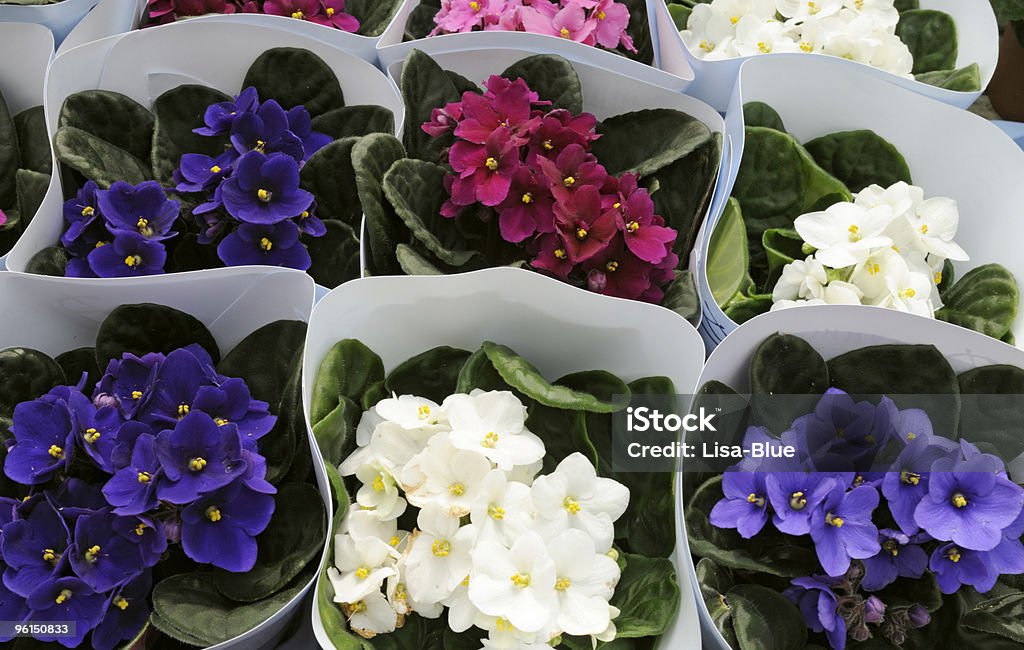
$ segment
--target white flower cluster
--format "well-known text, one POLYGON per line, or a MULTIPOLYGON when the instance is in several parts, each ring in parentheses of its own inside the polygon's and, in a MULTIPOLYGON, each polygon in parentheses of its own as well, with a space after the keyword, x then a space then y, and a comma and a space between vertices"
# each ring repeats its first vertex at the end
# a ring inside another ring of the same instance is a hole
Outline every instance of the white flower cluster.
POLYGON ((621 574, 612 547, 615 522, 628 507, 629 489, 613 480, 598 477, 592 463, 578 452, 565 458, 550 475, 539 475, 546 449, 540 438, 526 428, 527 409, 511 391, 452 394, 440 404, 410 394, 385 399, 363 414, 357 430, 357 450, 339 467, 343 476, 355 476, 362 485, 335 541, 335 566, 328 571, 338 601, 354 631, 367 638, 396 630, 410 613, 437 619, 447 607, 449 627, 458 634, 474 626, 489 631, 484 649, 550 650, 549 642, 563 633, 608 641, 615 637, 616 608, 609 604, 621 574), (414 531, 399 531, 398 520, 410 505, 418 509, 414 531))
POLYGON ((787 265, 773 291, 773 309, 809 304, 862 304, 880 306, 930 317, 942 306, 938 290, 945 260, 966 261, 970 257, 953 240, 958 230, 959 215, 956 200, 940 197, 925 199, 923 189, 901 181, 888 188, 872 185, 857 194, 854 201, 834 204, 824 211, 802 215, 795 220, 795 230, 807 244, 817 250, 805 260, 797 260, 787 265))
POLYGON ((892 0, 714 0, 694 6, 686 28, 681 34, 688 48, 698 57, 709 60, 717 60, 771 53, 801 52, 832 55, 867 64, 898 75, 909 77, 913 66, 913 55, 895 32, 900 15, 892 0))

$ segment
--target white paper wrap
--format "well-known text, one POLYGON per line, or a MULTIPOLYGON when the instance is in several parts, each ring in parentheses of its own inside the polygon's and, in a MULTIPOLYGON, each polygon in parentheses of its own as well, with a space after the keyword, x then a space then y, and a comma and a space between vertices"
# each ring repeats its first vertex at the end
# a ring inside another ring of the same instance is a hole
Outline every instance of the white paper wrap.
POLYGON ((64 0, 58 3, 45 5, 20 5, 0 4, 0 23, 34 23, 45 27, 51 31, 55 42, 59 46, 72 30, 96 4, 98 0, 64 0))
MULTIPOLYGON (((671 378, 681 395, 693 390, 704 358, 698 335, 688 323, 673 312, 644 303, 602 297, 521 269, 499 268, 449 276, 377 277, 360 279, 335 289, 314 308, 305 351, 303 375, 303 403, 309 414, 312 391, 320 364, 336 341, 356 337, 382 357, 386 371, 413 356, 436 346, 447 345, 475 351, 486 339, 506 345, 529 360, 548 378, 589 369, 604 369, 630 381, 643 376, 662 375, 671 378)), ((664 650, 701 647, 694 598, 684 586, 681 613, 657 648, 664 650)), ((686 586, 693 568, 683 528, 677 528, 677 549, 673 560, 680 572, 679 583, 686 586)), ((314 605, 313 614, 314 630, 322 648, 332 649, 314 605)))

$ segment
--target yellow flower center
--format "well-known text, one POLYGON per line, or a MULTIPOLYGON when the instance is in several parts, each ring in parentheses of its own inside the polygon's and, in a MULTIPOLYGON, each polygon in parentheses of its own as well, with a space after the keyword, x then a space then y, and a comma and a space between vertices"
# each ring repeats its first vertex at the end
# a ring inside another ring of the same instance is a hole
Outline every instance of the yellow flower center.
POLYGON ((912 432, 908 432, 906 435, 906 440, 911 441, 917 438, 917 434, 916 434, 912 432))
POLYGON ((366 610, 366 606, 363 600, 355 603, 349 604, 348 607, 350 614, 356 614, 364 612, 366 610))
POLYGON ((219 174, 222 170, 221 166, 215 165, 210 168, 210 172, 214 174, 219 174))
POLYGON ((429 418, 431 411, 430 407, 427 405, 421 405, 418 409, 418 417, 420 420, 429 418))
POLYGON ((558 259, 562 260, 566 259, 567 255, 566 251, 562 248, 558 248, 553 251, 554 256, 558 259))
POLYGON ((563 27, 560 31, 560 36, 563 38, 569 38, 570 36, 570 32, 567 28, 563 27))
POLYGON ((94 444, 101 436, 100 432, 95 429, 90 427, 85 432, 83 436, 87 443, 94 444))
POLYGON ((563 501, 563 506, 568 513, 572 515, 576 515, 580 512, 581 508, 577 500, 571 497, 567 496, 563 501))
POLYGON ((880 265, 877 263, 868 262, 866 266, 867 271, 871 276, 876 275, 881 272, 880 265))
POLYGON ((186 404, 179 405, 177 410, 178 418, 181 419, 190 412, 190 406, 186 404))
POLYGON ((919 229, 920 233, 924 235, 925 235, 929 232, 929 228, 927 224, 922 224, 919 229))
POLYGON ((553 150, 554 146, 551 140, 545 140, 542 144, 543 148, 548 151, 553 150))
POLYGON ((639 230, 640 226, 638 222, 634 221, 630 221, 626 226, 626 230, 630 233, 634 233, 639 230))
POLYGON ((900 293, 900 296, 904 298, 914 298, 916 295, 916 291, 912 288, 908 288, 900 293))
POLYGON ((802 41, 799 46, 802 51, 806 53, 811 53, 814 49, 812 43, 804 41, 802 41))
MULTIPOLYGON (((910 485, 917 486, 920 482, 920 475, 916 473, 905 470, 900 472, 900 480, 904 483, 910 485)), ((908 439, 912 434, 908 434, 908 439)))
POLYGON ((143 394, 141 391, 136 390, 131 392, 131 398, 135 400, 141 399, 141 398, 143 394))
POLYGON ((521 200, 522 204, 531 204, 533 201, 533 197, 531 193, 527 192, 522 195, 521 200))
POLYGON ((467 575, 460 584, 464 587, 468 587, 470 582, 470 576, 467 575))
POLYGON ((734 25, 738 23, 740 18, 739 16, 735 15, 730 17, 730 23, 734 25))
POLYGON ((208 520, 212 522, 219 522, 222 518, 222 514, 217 506, 211 506, 206 509, 205 514, 208 520))
POLYGON ((759 496, 755 493, 750 493, 747 498, 748 503, 761 507, 763 506, 765 501, 764 497, 759 496))
POLYGON ((528 574, 522 574, 516 573, 509 578, 515 586, 521 588, 525 588, 530 585, 531 579, 528 574))
POLYGON ((300 19, 300 20, 304 18, 304 13, 300 11, 296 11, 291 14, 292 19, 300 19))
POLYGON ((141 265, 143 259, 138 255, 128 255, 124 261, 125 265, 131 268, 141 265))
POLYGON ((438 557, 447 557, 451 551, 451 544, 446 540, 435 540, 432 545, 432 554, 438 557))
POLYGON ((968 505, 968 501, 966 497, 961 493, 955 493, 951 500, 953 505, 958 508, 963 508, 968 505))
POLYGON ((885 541, 882 545, 883 549, 889 553, 894 557, 899 556, 899 550, 898 545, 894 540, 890 539, 885 541))
POLYGON ((514 628, 508 620, 504 618, 498 618, 495 622, 495 629, 500 632, 509 632, 514 630, 514 628))
POLYGON ((807 500, 803 491, 799 491, 792 493, 789 503, 790 509, 797 511, 803 510, 807 504, 807 500))
POLYGON ((94 247, 95 248, 99 248, 103 246, 107 245, 108 242, 107 242, 100 240, 98 241, 97 241, 94 247))
POLYGON ((215 423, 219 426, 223 426, 229 423, 229 420, 225 418, 217 417, 219 418, 215 418, 215 423))
POLYGON ((65 455, 63 449, 59 446, 54 444, 49 447, 48 451, 49 455, 54 458, 59 459, 63 459, 65 455))
POLYGON ((474 0, 469 3, 470 8, 475 12, 479 12, 480 8, 480 3, 475 0, 474 0))
POLYGON ((485 162, 486 167, 491 171, 494 171, 498 169, 499 165, 498 161, 492 157, 488 157, 485 162))
POLYGON ((147 527, 145 523, 139 523, 134 529, 136 536, 143 536, 144 532, 147 527))
POLYGON ((826 516, 826 523, 840 529, 844 525, 845 521, 840 517, 836 516, 829 512, 826 516))
POLYGON ((710 52, 714 50, 715 44, 711 43, 706 40, 700 40, 699 45, 700 49, 705 50, 703 51, 710 52))
POLYGON ((606 18, 606 13, 603 11, 598 11, 597 16, 598 20, 605 20, 606 18))
POLYGON ((613 260, 606 263, 605 267, 607 272, 612 273, 618 270, 619 266, 619 262, 613 260))
POLYGON ((505 509, 492 503, 488 507, 488 515, 492 518, 496 520, 503 520, 506 513, 505 509))
POLYGON ((370 569, 365 566, 360 566, 355 572, 356 577, 360 580, 365 580, 370 574, 370 569))
POLYGON ((943 275, 941 271, 934 273, 934 282, 937 286, 941 284, 943 279, 943 275))
POLYGON ((856 242, 861 241, 862 237, 859 232, 859 226, 854 224, 849 226, 848 230, 850 242, 856 242))
POLYGON ((954 563, 958 563, 961 558, 961 554, 958 548, 954 547, 947 552, 948 559, 954 563))
POLYGON ((373 479, 372 485, 372 489, 376 492, 380 492, 385 490, 385 484, 383 479, 383 475, 379 474, 373 479))
POLYGON ((326 9, 326 13, 328 17, 332 17, 335 13, 335 9, 329 7, 326 9))
POLYGON ((758 49, 760 53, 765 54, 772 52, 772 47, 763 41, 758 41, 758 49))
POLYGON ((481 446, 486 448, 493 449, 497 444, 499 440, 498 434, 492 431, 487 433, 481 442, 481 446))
POLYGON ((49 548, 44 550, 42 554, 42 558, 44 561, 52 564, 56 562, 57 556, 54 550, 49 548))
POLYGON ((153 230, 149 227, 149 223, 147 219, 140 217, 137 222, 137 226, 139 233, 145 236, 149 236, 153 234, 153 230))
POLYGON ((269 252, 273 247, 273 243, 268 237, 263 237, 260 241, 260 248, 264 251, 269 252))
POLYGON ((807 3, 808 8, 811 15, 816 14, 820 12, 820 8, 817 3, 812 1, 807 3))
POLYGON ((581 227, 577 229, 575 235, 578 240, 585 240, 589 234, 587 230, 581 227))
POLYGON ((101 550, 100 546, 94 545, 85 551, 84 556, 87 562, 91 563, 95 563, 99 559, 98 556, 101 550))
POLYGON ((95 213, 95 209, 91 206, 85 206, 80 213, 84 217, 90 217, 95 213))
POLYGON ((129 601, 123 597, 119 597, 113 601, 113 604, 121 610, 123 611, 126 610, 129 605, 129 601))
POLYGON ((456 482, 449 485, 448 490, 451 495, 457 497, 465 495, 465 486, 461 483, 456 482))
POLYGON ((576 181, 576 180, 573 176, 569 176, 565 178, 564 177, 563 184, 565 187, 571 187, 575 185, 576 181))
POLYGON ((864 0, 854 0, 854 5, 857 10, 862 10, 864 5, 864 0))
POLYGON ((262 188, 257 190, 257 197, 259 201, 266 203, 270 201, 272 197, 272 192, 262 188))
POLYGON ((62 604, 68 600, 72 598, 72 592, 67 589, 62 589, 56 597, 54 601, 58 604, 62 604))
POLYGON ((192 459, 189 463, 189 467, 192 471, 197 472, 202 470, 206 467, 208 463, 203 457, 197 457, 192 459))
POLYGON ((139 483, 144 484, 151 482, 151 475, 147 472, 143 471, 138 473, 137 479, 139 483))
POLYGON ((389 541, 389 545, 393 547, 397 547, 401 541, 399 537, 396 535, 391 537, 389 541))

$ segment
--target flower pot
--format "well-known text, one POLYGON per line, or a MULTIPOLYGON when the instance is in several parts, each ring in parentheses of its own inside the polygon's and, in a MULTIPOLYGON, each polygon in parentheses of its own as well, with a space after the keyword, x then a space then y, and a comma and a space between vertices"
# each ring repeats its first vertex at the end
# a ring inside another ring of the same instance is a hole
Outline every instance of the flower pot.
MULTIPOLYGON (((11 61, 18 61, 18 65, 9 67, 0 72, 0 88, 12 116, 31 107, 41 105, 44 91, 44 81, 48 66, 53 56, 54 39, 52 33, 42 25, 30 24, 0 23, 0 56, 11 61)), ((0 255, 0 270, 4 270, 7 255, 0 255)))
MULTIPOLYGON (((750 392, 748 365, 754 352, 764 339, 777 333, 795 335, 804 339, 827 360, 849 351, 869 346, 889 344, 923 344, 935 346, 948 361, 957 374, 973 368, 995 364, 1008 364, 1024 369, 1024 353, 988 337, 943 322, 926 320, 908 314, 882 309, 866 309, 854 306, 814 306, 769 313, 756 317, 733 332, 710 356, 700 378, 700 386, 711 380, 723 382, 742 394, 750 392)), ((707 649, 732 650, 716 628, 700 595, 700 588, 695 578, 693 584, 701 616, 701 625, 707 649)), ((1012 479, 1020 480, 1020 460, 1006 458, 1012 479)))
MULTIPOLYGON (((166 90, 185 84, 198 84, 237 94, 248 66, 265 50, 277 47, 303 48, 317 55, 329 65, 345 90, 349 104, 377 104, 392 111, 399 129, 404 111, 400 98, 390 83, 375 67, 351 54, 319 41, 314 41, 292 32, 235 22, 202 18, 114 36, 82 46, 56 59, 50 71, 46 90, 47 124, 51 140, 57 129, 59 113, 65 99, 75 92, 97 88, 120 92, 146 106, 166 90), (216 59, 217 66, 208 65, 216 59)), ((10 256, 10 270, 23 271, 36 252, 57 242, 63 230, 62 207, 64 196, 59 177, 55 175, 40 209, 39 218, 34 220, 10 256)))
MULTIPOLYGON (((92 344, 102 322, 119 305, 145 302, 162 304, 189 313, 206 325, 220 348, 230 350, 252 331, 268 323, 282 319, 307 321, 312 307, 313 283, 305 274, 291 270, 241 268, 196 272, 124 282, 83 283, 65 279, 10 273, 0 274, 0 301, 7 307, 0 316, 0 348, 27 347, 52 355, 92 344)), ((309 584, 274 615, 245 634, 214 646, 219 649, 238 648, 273 648, 296 616, 309 584)), ((315 458, 313 464, 318 488, 327 505, 329 494, 323 467, 315 458)))
POLYGON ((995 110, 1005 119, 1015 121, 1024 121, 1024 49, 1017 35, 1017 31, 1010 26, 1005 26, 1000 40, 999 63, 987 91, 995 110))
POLYGON ((36 5, 0 5, 0 22, 33 23, 41 25, 49 29, 52 33, 54 41, 58 47, 74 28, 93 7, 97 4, 97 0, 65 0, 54 4, 36 5))
MULTIPOLYGON (((263 26, 291 32, 308 39, 325 43, 350 53, 372 64, 377 64, 376 46, 381 36, 367 36, 343 31, 309 22, 276 15, 238 13, 234 14, 213 14, 187 19, 192 22, 197 19, 219 21, 231 23, 240 21, 244 24, 263 26)), ((147 0, 99 0, 94 10, 79 23, 69 35, 60 53, 79 45, 136 29, 145 24, 148 5, 147 0)))
MULTIPOLYGON (((662 58, 685 58, 693 69, 696 79, 689 92, 720 110, 726 109, 742 64, 747 59, 783 56, 779 54, 711 61, 696 58, 684 43, 669 13, 665 0, 653 0, 662 58)), ((998 55, 998 32, 994 14, 988 0, 921 0, 921 8, 938 10, 951 14, 957 25, 959 45, 957 68, 977 62, 981 71, 981 89, 985 88, 995 72, 998 55)), ((839 63, 865 72, 918 93, 961 108, 967 108, 980 96, 981 92, 958 92, 935 87, 909 78, 904 78, 864 64, 836 58, 839 63)), ((786 79, 796 71, 785 70, 786 79)))
POLYGON ((589 64, 602 69, 623 74, 632 78, 678 91, 684 91, 694 79, 690 66, 681 58, 671 58, 667 66, 657 46, 657 33, 650 9, 640 18, 648 22, 654 47, 655 67, 643 65, 613 52, 551 36, 521 32, 490 31, 450 34, 405 41, 406 24, 413 10, 420 4, 420 0, 405 0, 377 44, 380 65, 385 69, 404 59, 411 49, 418 49, 432 55, 481 49, 516 49, 529 54, 558 54, 570 60, 589 64))
MULTIPOLYGON (((663 375, 672 379, 678 392, 691 391, 703 359, 698 337, 692 327, 677 315, 650 305, 601 297, 538 275, 504 267, 451 276, 377 277, 360 279, 335 289, 315 307, 306 344, 303 375, 303 397, 306 413, 310 412, 313 387, 321 361, 337 341, 355 337, 379 354, 387 371, 409 357, 441 344, 476 350, 484 340, 501 342, 534 362, 546 377, 597 367, 605 369, 629 381, 642 376, 663 375)), ((700 636, 696 621, 696 604, 684 585, 682 605, 678 617, 658 646, 663 649, 700 647, 700 636)), ((684 572, 692 572, 684 530, 678 528, 674 564, 684 572)), ((315 605, 313 611, 314 630, 323 649, 331 648, 315 605)), ((682 586, 691 578, 679 577, 682 586)))
MULTIPOLYGON (((800 54, 758 57, 743 64, 727 122, 728 132, 734 143, 743 141, 742 104, 760 100, 777 109, 788 129, 801 142, 839 131, 870 129, 894 145, 904 155, 915 184, 924 188, 926 196, 944 196, 957 200, 962 218, 958 238, 972 260, 956 264, 957 275, 984 263, 1000 263, 1019 278, 1024 278, 1024 267, 1014 244, 1016 237, 999 235, 1010 227, 1002 216, 1007 206, 1019 205, 1024 198, 1024 190, 1016 180, 1024 171, 1024 155, 1011 139, 985 119, 888 83, 864 68, 854 68, 830 57, 806 57, 800 54), (936 156, 936 143, 941 143, 943 155, 936 156)), ((701 330, 710 351, 736 326, 721 310, 710 293, 706 265, 711 233, 722 214, 725 198, 731 194, 742 155, 738 146, 718 195, 723 201, 713 206, 700 247, 697 270, 703 313, 701 330)), ((1024 323, 1017 322, 1012 330, 1016 337, 1024 332, 1024 323)))

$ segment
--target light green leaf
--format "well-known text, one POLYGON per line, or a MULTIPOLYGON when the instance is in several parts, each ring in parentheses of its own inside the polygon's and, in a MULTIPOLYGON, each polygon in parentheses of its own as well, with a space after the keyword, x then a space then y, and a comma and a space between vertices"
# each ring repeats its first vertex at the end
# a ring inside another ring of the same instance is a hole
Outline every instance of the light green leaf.
POLYGON ((739 293, 746 280, 748 264, 748 251, 746 230, 739 202, 734 198, 730 198, 722 215, 712 234, 709 246, 707 264, 707 277, 713 295, 718 305, 725 306, 739 293))
POLYGON ((105 189, 115 182, 121 180, 135 185, 152 179, 152 172, 146 164, 126 151, 87 132, 73 127, 63 127, 58 130, 55 137, 54 148, 58 160, 87 178, 96 182, 99 187, 105 189))
POLYGON ((915 75, 917 81, 948 90, 960 92, 973 92, 982 90, 980 66, 976 63, 972 63, 964 67, 957 69, 928 72, 915 75))
POLYGON ((998 339, 1002 338, 1011 328, 1018 312, 1020 300, 1020 293, 1015 277, 1004 267, 997 264, 988 264, 972 269, 943 294, 944 307, 936 313, 936 318, 962 326, 998 339))

